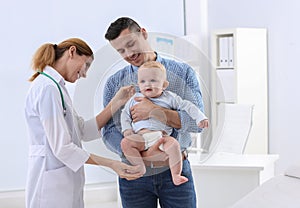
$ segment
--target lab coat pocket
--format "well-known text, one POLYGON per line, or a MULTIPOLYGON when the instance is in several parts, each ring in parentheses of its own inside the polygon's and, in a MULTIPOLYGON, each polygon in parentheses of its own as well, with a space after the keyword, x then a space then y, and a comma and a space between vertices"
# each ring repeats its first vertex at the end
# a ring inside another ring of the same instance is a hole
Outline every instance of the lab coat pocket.
POLYGON ((65 208, 72 207, 73 199, 73 188, 74 184, 73 179, 73 172, 69 168, 64 166, 60 168, 52 170, 46 171, 44 172, 43 177, 43 182, 41 194, 41 207, 44 208, 64 207, 65 208))

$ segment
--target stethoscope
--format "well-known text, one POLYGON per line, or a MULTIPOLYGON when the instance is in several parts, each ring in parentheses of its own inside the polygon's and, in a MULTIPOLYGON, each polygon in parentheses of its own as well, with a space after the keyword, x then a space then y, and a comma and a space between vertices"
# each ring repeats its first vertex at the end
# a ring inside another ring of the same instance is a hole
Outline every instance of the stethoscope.
POLYGON ((64 116, 66 116, 66 108, 64 98, 60 85, 49 75, 43 72, 39 71, 38 72, 38 73, 43 75, 47 77, 53 81, 55 83, 59 90, 61 98, 62 103, 63 111, 64 116))

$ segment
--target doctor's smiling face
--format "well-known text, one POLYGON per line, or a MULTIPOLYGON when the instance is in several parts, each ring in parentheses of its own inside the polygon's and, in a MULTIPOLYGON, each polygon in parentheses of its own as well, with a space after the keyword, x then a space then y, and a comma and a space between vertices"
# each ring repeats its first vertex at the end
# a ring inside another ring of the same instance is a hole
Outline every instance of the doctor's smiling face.
POLYGON ((64 75, 63 75, 66 81, 73 83, 78 79, 82 77, 86 78, 85 77, 87 76, 87 72, 93 60, 93 58, 94 57, 81 54, 75 46, 71 46, 68 51, 66 51, 68 58, 67 63, 66 61, 66 66, 64 75))
POLYGON ((125 29, 124 29, 116 39, 110 41, 111 44, 126 61, 131 64, 135 66, 140 66, 147 61, 152 60, 153 60, 153 51, 147 41, 147 37, 148 35, 145 29, 141 27, 140 31, 136 32, 132 32, 129 28, 125 29))
POLYGON ((93 58, 89 56, 82 55, 80 56, 81 60, 78 64, 78 68, 75 68, 75 73, 77 73, 77 79, 82 78, 80 77, 86 78, 87 74, 87 72, 93 60, 93 58))

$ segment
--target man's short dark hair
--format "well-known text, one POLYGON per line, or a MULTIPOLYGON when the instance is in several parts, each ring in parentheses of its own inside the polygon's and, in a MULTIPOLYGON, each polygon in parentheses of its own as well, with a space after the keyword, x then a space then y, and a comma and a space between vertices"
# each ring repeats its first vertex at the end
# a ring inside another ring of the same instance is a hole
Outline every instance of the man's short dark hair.
POLYGON ((124 29, 128 29, 133 32, 139 32, 141 28, 137 22, 136 22, 132 19, 128 17, 120 17, 122 18, 118 18, 117 20, 110 24, 110 25, 106 32, 105 37, 108 41, 110 41, 116 39, 124 29))

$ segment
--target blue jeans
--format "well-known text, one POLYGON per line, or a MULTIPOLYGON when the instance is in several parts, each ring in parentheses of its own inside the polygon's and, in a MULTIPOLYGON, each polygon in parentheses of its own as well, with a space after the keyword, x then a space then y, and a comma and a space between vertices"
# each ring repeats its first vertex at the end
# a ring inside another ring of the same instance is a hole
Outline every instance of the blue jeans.
POLYGON ((183 206, 186 208, 196 208, 196 196, 195 192, 193 179, 189 161, 184 159, 182 174, 189 179, 189 181, 179 186, 175 186, 172 181, 171 173, 169 168, 153 168, 147 167, 147 176, 142 177, 136 180, 128 181, 128 180, 119 178, 119 189, 121 197, 122 203, 123 208, 157 208, 158 199, 161 207, 162 208, 182 208, 183 206))

